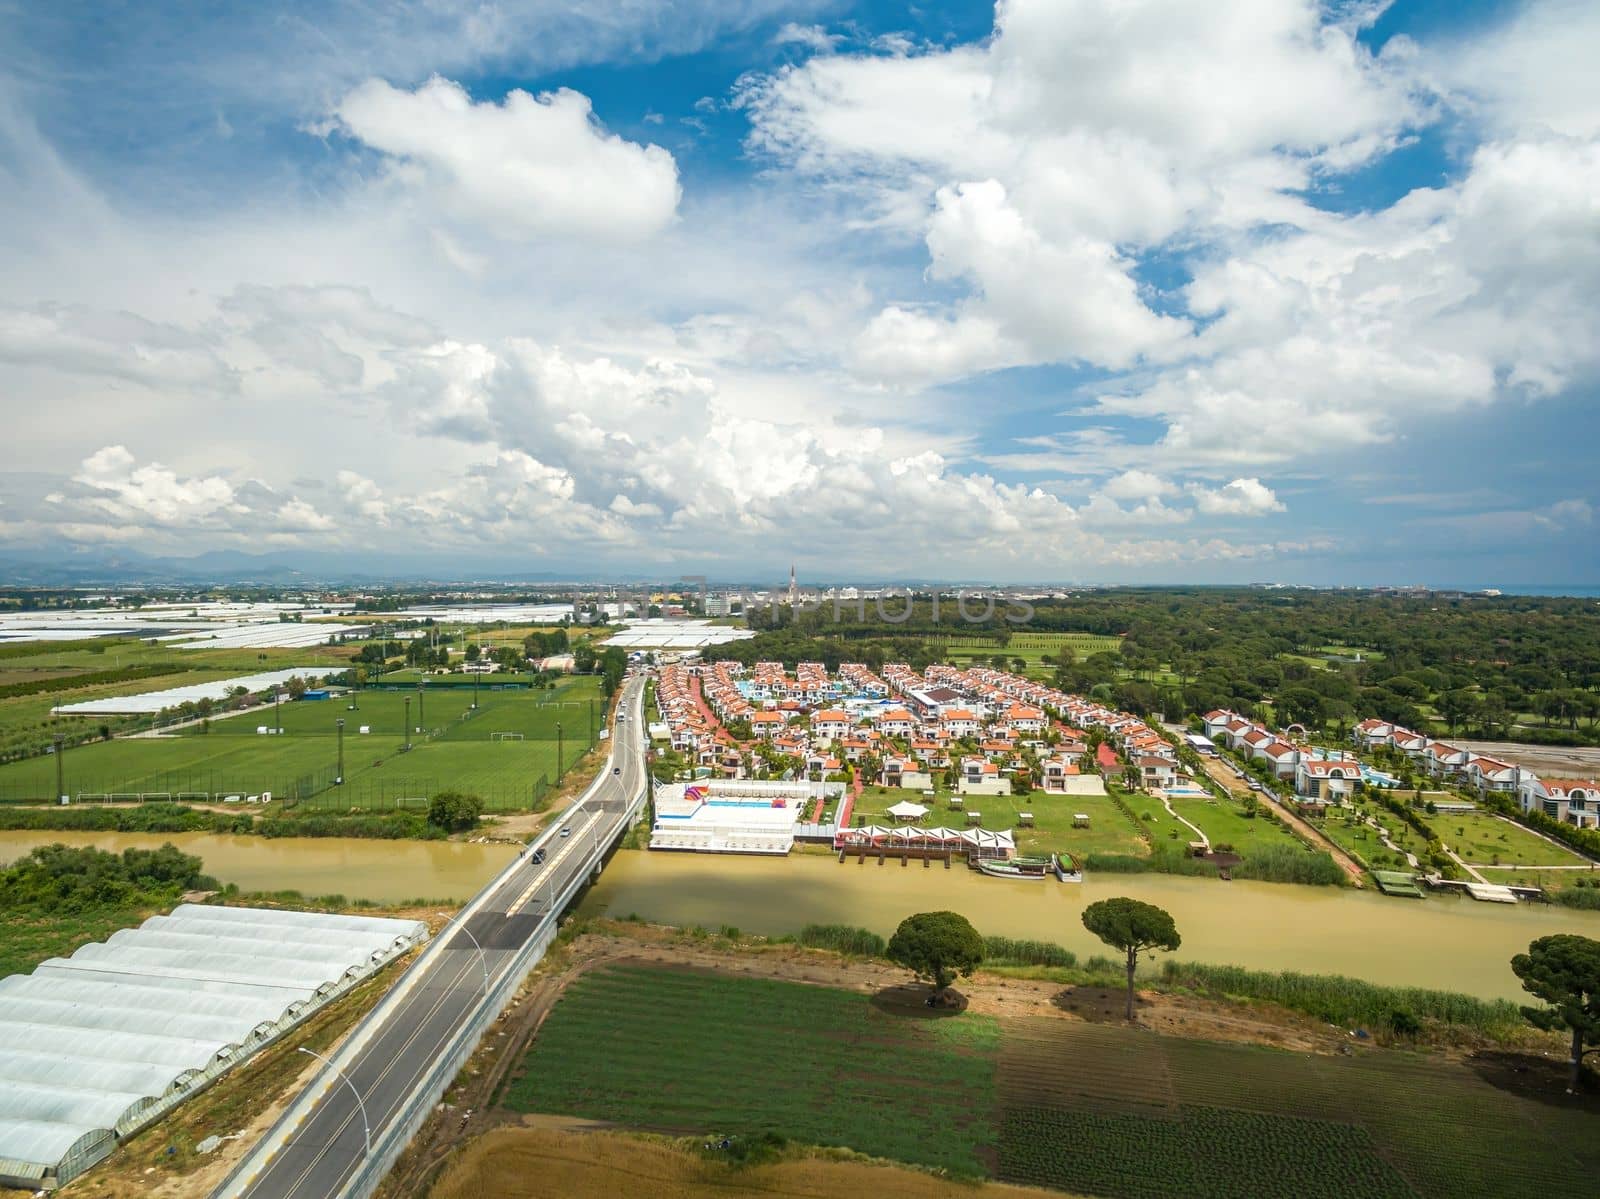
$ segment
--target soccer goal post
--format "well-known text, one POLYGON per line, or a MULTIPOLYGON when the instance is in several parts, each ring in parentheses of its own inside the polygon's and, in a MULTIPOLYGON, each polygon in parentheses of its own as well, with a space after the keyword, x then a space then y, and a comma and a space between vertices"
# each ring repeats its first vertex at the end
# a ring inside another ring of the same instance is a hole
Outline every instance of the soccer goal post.
POLYGON ((490 734, 491 740, 498 741, 520 741, 524 740, 524 734, 519 732, 495 732, 490 734))

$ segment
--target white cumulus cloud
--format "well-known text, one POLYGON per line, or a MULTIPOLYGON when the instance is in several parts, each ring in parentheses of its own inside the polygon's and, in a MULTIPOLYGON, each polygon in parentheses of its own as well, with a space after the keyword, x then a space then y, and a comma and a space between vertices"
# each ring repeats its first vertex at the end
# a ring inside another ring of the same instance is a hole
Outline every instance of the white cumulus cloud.
POLYGON ((1285 505, 1278 500, 1274 492, 1257 478, 1236 478, 1221 488, 1210 489, 1200 485, 1191 485, 1190 491, 1200 512, 1209 515, 1232 516, 1260 516, 1285 510, 1285 505))
POLYGON ((605 130, 595 117, 588 97, 566 88, 536 96, 513 89, 502 102, 474 102, 460 84, 435 76, 414 90, 399 89, 380 79, 369 80, 342 97, 332 114, 339 129, 394 160, 398 178, 429 190, 447 211, 503 238, 574 235, 601 240, 636 240, 656 234, 673 221, 681 192, 674 156, 659 146, 635 144, 605 130))

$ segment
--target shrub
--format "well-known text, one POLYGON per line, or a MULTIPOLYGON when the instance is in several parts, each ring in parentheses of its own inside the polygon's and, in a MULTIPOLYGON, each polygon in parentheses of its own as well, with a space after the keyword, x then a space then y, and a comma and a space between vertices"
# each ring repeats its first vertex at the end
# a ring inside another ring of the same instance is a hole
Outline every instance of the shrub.
POLYGON ((987 965, 1042 966, 1072 968, 1077 964, 1076 954, 1054 943, 1034 940, 1019 940, 998 936, 986 936, 984 940, 984 958, 987 965))
POLYGON ((1503 1000, 1485 1000, 1453 992, 1407 987, 1389 987, 1341 976, 1257 971, 1231 966, 1218 966, 1167 960, 1162 967, 1162 980, 1168 984, 1227 997, 1261 999, 1346 1027, 1392 1028, 1392 1015, 1400 1011, 1418 1021, 1430 1020, 1493 1035, 1521 1029, 1522 1019, 1518 1006, 1503 1000))
POLYGON ((435 794, 430 800, 426 821, 431 825, 448 832, 463 831, 477 826, 482 812, 482 801, 478 796, 450 790, 435 794))
POLYGON ((830 949, 837 952, 866 957, 883 957, 886 951, 886 942, 881 936, 866 929, 839 924, 808 924, 799 933, 798 942, 807 947, 830 949))

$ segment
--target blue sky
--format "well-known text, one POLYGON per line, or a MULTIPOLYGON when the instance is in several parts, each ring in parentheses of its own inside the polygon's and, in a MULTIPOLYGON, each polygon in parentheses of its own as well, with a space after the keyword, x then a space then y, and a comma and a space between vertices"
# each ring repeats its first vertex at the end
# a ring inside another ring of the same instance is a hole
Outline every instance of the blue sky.
POLYGON ((333 551, 591 573, 672 570, 748 579, 800 562, 807 574, 1085 581, 1600 582, 1593 455, 1600 354, 1600 89, 1586 65, 1600 45, 1600 16, 1585 3, 1240 1, 1223 9, 1182 0, 1011 0, 996 6, 783 0, 359 4, 52 6, 0 1, 0 395, 19 435, 0 448, 0 544, 188 554, 214 549, 333 551))

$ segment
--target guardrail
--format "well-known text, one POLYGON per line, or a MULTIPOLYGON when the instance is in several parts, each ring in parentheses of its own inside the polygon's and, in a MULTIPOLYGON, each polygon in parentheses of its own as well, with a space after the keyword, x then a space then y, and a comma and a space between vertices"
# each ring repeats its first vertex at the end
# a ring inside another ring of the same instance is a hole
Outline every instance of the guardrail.
POLYGON ((339 1199, 369 1199, 432 1112, 492 1024, 499 1017, 556 937, 559 914, 586 885, 613 841, 637 818, 649 785, 636 796, 612 833, 586 856, 584 871, 574 875, 512 962, 491 987, 490 994, 461 1025, 447 1049, 435 1058, 433 1066, 414 1088, 404 1106, 373 1144, 372 1151, 337 1195, 339 1199))
MULTIPOLYGON (((331 1199, 368 1199, 376 1190, 483 1037, 555 939, 560 914, 588 882, 616 839, 637 819, 650 789, 649 772, 617 824, 584 856, 584 867, 558 892, 531 935, 462 1024, 377 1137, 360 1166, 331 1199)), ((210 1199, 234 1199, 242 1195, 269 1159, 289 1142, 280 1133, 293 1130, 324 1095, 342 1082, 336 1070, 327 1066, 294 1101, 213 1193, 210 1199)), ((449 937, 436 936, 381 1002, 362 1019, 329 1060, 340 1072, 348 1066, 424 975, 423 965, 442 952, 449 937)), ((506 876, 504 871, 484 886, 451 922, 464 925, 500 888, 506 876)), ((569 810, 577 810, 608 779, 613 756, 608 754, 605 767, 569 810)), ((556 836, 560 822, 554 822, 532 847, 541 847, 556 836)))

